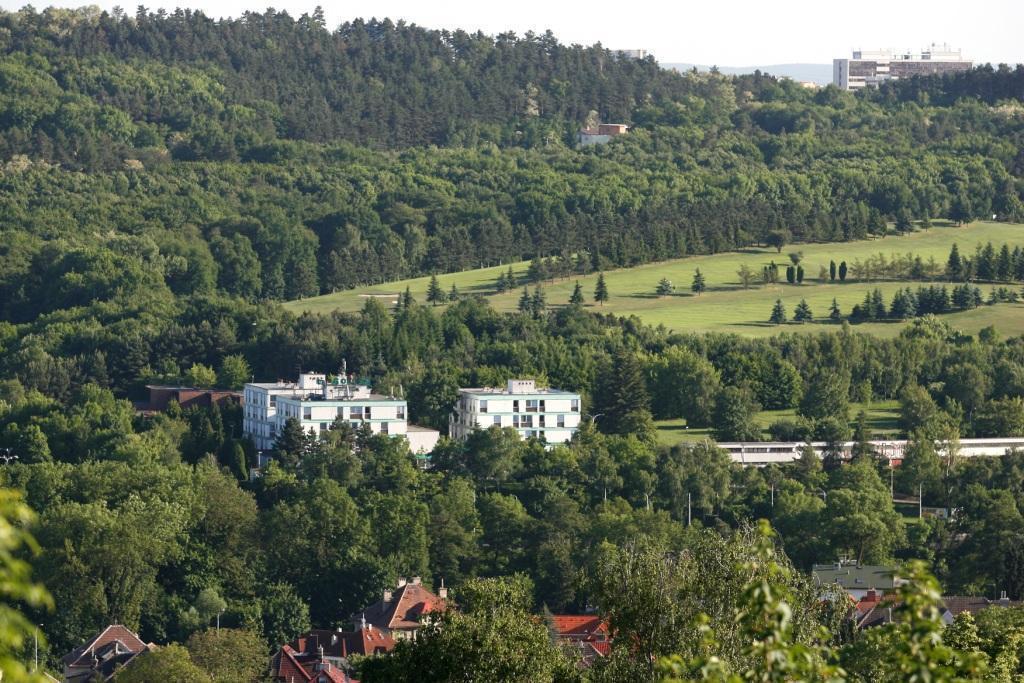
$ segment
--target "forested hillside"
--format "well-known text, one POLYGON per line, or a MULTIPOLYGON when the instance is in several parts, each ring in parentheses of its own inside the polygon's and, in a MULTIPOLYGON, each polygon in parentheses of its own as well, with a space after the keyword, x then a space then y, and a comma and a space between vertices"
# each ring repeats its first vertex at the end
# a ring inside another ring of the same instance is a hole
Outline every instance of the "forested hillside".
MULTIPOLYGON (((219 292, 254 300, 293 298, 425 273, 445 272, 541 255, 578 254, 599 268, 742 247, 784 230, 796 240, 848 240, 935 217, 1021 219, 1024 121, 1019 101, 962 100, 936 107, 922 98, 861 98, 829 88, 815 93, 763 76, 736 78, 662 71, 649 60, 632 62, 603 49, 560 45, 551 37, 450 34, 387 22, 353 22, 331 32, 316 16, 295 19, 271 11, 218 22, 192 12, 120 14, 29 9, 0 15, 0 194, 3 316, 18 321, 132 288, 132 273, 145 272, 147 290, 183 296, 219 292), (599 149, 576 150, 573 133, 588 119, 633 123, 634 131, 599 149), (59 286, 50 291, 32 285, 41 275, 59 286), (101 263, 119 263, 114 273, 104 274, 101 263)), ((1018 72, 979 72, 987 92, 1015 93, 1018 72)))

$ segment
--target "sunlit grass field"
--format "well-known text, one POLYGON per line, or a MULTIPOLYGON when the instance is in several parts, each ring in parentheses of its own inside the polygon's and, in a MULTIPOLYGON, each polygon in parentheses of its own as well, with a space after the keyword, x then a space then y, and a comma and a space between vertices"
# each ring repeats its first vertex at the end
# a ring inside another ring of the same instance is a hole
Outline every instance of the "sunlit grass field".
MULTIPOLYGON (((875 437, 898 435, 900 431, 898 423, 899 415, 899 401, 891 400, 860 404, 856 403, 850 405, 849 415, 852 427, 859 412, 863 409, 867 416, 869 429, 875 437)), ((711 428, 687 428, 685 420, 679 419, 655 421, 658 434, 658 440, 661 445, 671 446, 681 442, 691 442, 714 438, 711 428)), ((786 410, 762 411, 754 419, 764 431, 762 436, 768 439, 767 426, 780 419, 796 419, 796 412, 793 408, 786 410)))
MULTIPOLYGON (((812 331, 828 329, 827 317, 832 298, 837 300, 844 315, 872 289, 879 287, 889 301, 894 290, 906 286, 917 287, 921 282, 862 282, 850 279, 843 283, 818 281, 819 268, 831 260, 851 262, 881 253, 889 257, 911 253, 926 261, 931 257, 943 267, 953 243, 957 243, 962 254, 970 257, 977 243, 1024 245, 1024 225, 980 221, 960 228, 945 223, 906 235, 843 243, 789 245, 780 253, 770 248, 751 248, 742 251, 684 258, 604 272, 611 299, 602 306, 591 302, 597 275, 575 276, 543 284, 548 306, 565 305, 577 280, 583 288, 589 310, 641 317, 644 322, 680 331, 719 331, 754 336, 774 334, 779 331, 812 331), (744 262, 759 276, 763 266, 774 260, 779 266, 782 280, 789 251, 802 251, 805 279, 802 285, 776 284, 742 288, 736 272, 744 262), (781 299, 791 319, 798 301, 805 298, 819 322, 778 326, 767 323, 775 299, 781 299), (698 297, 689 291, 696 268, 704 274, 708 290, 698 297), (676 293, 662 298, 654 293, 660 279, 667 278, 676 286, 676 293)), ((357 311, 369 296, 379 296, 388 306, 407 286, 418 300, 424 302, 430 277, 423 277, 288 302, 286 307, 296 312, 357 311)), ((440 285, 446 293, 454 283, 460 292, 484 295, 497 310, 514 311, 523 288, 496 295, 495 281, 508 265, 439 276, 440 285)), ((1002 304, 943 316, 950 324, 969 333, 993 324, 1003 334, 1024 334, 1024 304, 1002 304)), ((856 329, 886 336, 895 335, 905 323, 882 322, 859 325, 856 329)), ((512 263, 514 273, 525 281, 528 262, 512 263)))

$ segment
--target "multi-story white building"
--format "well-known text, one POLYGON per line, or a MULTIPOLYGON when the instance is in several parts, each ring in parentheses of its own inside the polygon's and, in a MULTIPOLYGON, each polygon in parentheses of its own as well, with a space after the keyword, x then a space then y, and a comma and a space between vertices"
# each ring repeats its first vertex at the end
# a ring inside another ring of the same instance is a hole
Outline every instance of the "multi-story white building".
POLYGON ((464 388, 459 390, 459 397, 450 420, 449 432, 452 438, 464 439, 475 430, 493 427, 510 427, 516 429, 523 438, 537 438, 550 444, 569 442, 580 424, 580 394, 554 389, 538 389, 533 380, 509 380, 506 388, 464 388))
POLYGON ((833 83, 841 89, 854 91, 869 87, 875 87, 885 81, 903 79, 918 75, 931 75, 970 70, 972 62, 963 58, 960 50, 951 48, 947 45, 933 45, 919 53, 899 52, 889 49, 867 51, 861 50, 853 51, 851 59, 835 59, 833 63, 833 83))
POLYGON ((427 453, 433 450, 439 438, 438 431, 407 424, 407 404, 404 399, 372 393, 369 386, 350 384, 342 375, 329 382, 324 374, 304 372, 296 383, 246 383, 243 396, 244 406, 243 432, 252 439, 257 449, 261 451, 270 450, 288 419, 296 419, 304 430, 315 435, 327 431, 339 417, 356 428, 367 425, 373 433, 406 437, 413 453, 427 453))

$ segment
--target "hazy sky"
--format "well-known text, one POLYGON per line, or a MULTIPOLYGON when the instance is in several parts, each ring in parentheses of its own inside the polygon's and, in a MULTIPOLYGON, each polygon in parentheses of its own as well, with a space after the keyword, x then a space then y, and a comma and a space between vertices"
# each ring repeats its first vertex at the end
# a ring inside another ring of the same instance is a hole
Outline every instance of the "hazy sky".
MULTIPOLYGON (((482 0, 350 0, 343 3, 322 2, 331 27, 354 17, 389 17, 433 28, 461 28, 495 33, 510 30, 520 33, 550 29, 564 42, 587 44, 599 42, 610 48, 647 48, 660 62, 684 62, 739 66, 797 62, 826 63, 856 47, 918 49, 933 42, 962 47, 966 56, 978 62, 1024 62, 1024 43, 1019 38, 1024 25, 1024 0, 844 0, 745 0, 692 2, 685 0, 611 2, 596 0, 587 3, 552 0, 517 0, 511 3, 482 0)), ((213 16, 236 16, 247 9, 259 11, 271 4, 265 0, 182 0, 178 3, 146 3, 149 8, 184 6, 198 8, 213 16)), ((272 6, 299 15, 313 10, 317 1, 279 0, 272 6)), ((90 3, 61 0, 50 3, 36 0, 35 6, 76 6, 90 3)), ((120 4, 131 14, 138 2, 101 2, 95 3, 107 9, 120 4)), ((5 10, 19 7, 26 3, 0 0, 5 10)))

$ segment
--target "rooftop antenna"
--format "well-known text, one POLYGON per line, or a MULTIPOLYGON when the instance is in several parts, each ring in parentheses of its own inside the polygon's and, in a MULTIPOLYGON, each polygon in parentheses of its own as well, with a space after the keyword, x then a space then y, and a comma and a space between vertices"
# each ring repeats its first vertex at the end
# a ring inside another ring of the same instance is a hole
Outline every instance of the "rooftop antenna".
POLYGON ((347 371, 347 360, 343 358, 342 360, 341 369, 339 377, 340 384, 345 399, 352 399, 351 387, 349 383, 347 371))

